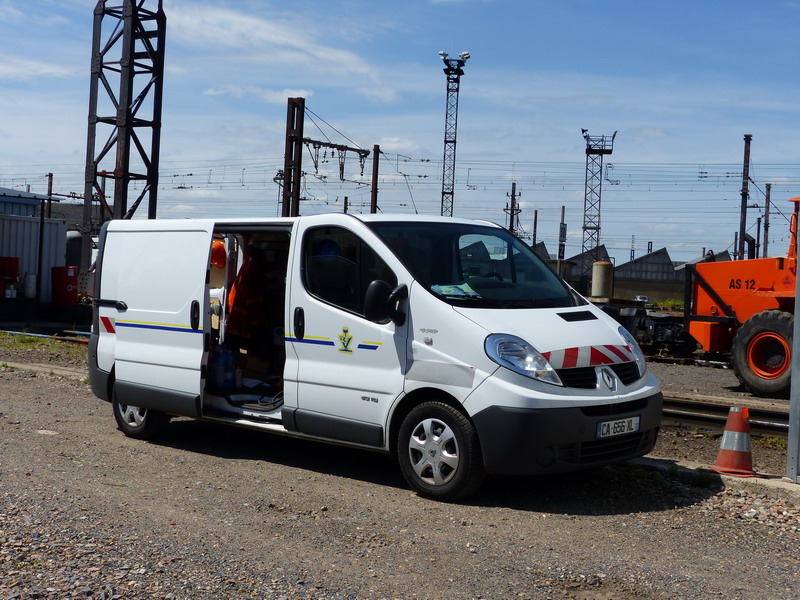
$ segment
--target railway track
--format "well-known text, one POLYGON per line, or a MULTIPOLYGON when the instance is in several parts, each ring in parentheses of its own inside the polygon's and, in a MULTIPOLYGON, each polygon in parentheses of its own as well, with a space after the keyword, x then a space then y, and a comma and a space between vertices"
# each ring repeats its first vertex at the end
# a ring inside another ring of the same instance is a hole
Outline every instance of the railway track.
POLYGON ((740 402, 733 404, 727 404, 718 400, 710 401, 673 396, 665 391, 664 400, 663 417, 667 420, 679 421, 684 424, 690 424, 715 427, 724 430, 730 407, 734 405, 747 407, 749 411, 750 429, 752 433, 772 436, 787 437, 789 429, 789 410, 778 410, 750 405, 740 402))

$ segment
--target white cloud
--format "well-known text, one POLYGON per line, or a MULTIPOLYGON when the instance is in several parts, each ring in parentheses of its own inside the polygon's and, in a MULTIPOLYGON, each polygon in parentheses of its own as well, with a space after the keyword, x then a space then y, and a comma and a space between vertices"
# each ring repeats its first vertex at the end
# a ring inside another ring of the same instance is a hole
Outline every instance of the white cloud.
POLYGON ((265 18, 214 6, 183 3, 170 8, 169 24, 170 39, 187 47, 213 47, 218 58, 222 48, 234 53, 228 55, 229 77, 236 71, 235 66, 262 64, 294 73, 293 78, 306 77, 312 73, 318 78, 320 73, 336 80, 335 84, 343 87, 350 86, 365 97, 381 102, 393 102, 396 98, 396 92, 381 80, 379 69, 353 51, 321 40, 328 32, 316 33, 307 18, 292 19, 279 16, 265 18))
POLYGON ((378 142, 383 152, 394 153, 404 155, 414 155, 419 153, 419 146, 417 142, 407 138, 391 137, 384 137, 378 142))
POLYGON ((10 0, 0 0, 0 22, 4 22, 12 24, 20 24, 24 19, 24 14, 13 6, 10 0))
POLYGON ((307 98, 313 95, 312 90, 298 89, 289 89, 275 90, 251 86, 225 85, 207 89, 204 93, 211 96, 218 95, 228 95, 236 97, 254 96, 267 103, 274 104, 285 104, 288 97, 302 97, 307 98))
POLYGON ((211 43, 217 48, 224 46, 242 51, 246 58, 268 61, 282 60, 287 58, 286 54, 276 57, 266 50, 295 51, 294 60, 311 59, 322 69, 333 69, 337 72, 375 75, 375 69, 353 52, 319 43, 308 34, 308 28, 285 19, 266 19, 247 15, 228 9, 211 6, 176 6, 170 9, 170 22, 173 36, 186 45, 205 45, 211 43))
POLYGON ((8 54, 0 53, 0 79, 13 80, 29 80, 44 76, 67 77, 73 73, 68 69, 52 63, 8 54))
POLYGON ((193 205, 189 204, 177 204, 173 205, 163 205, 159 206, 160 212, 163 213, 172 213, 181 214, 194 213, 199 211, 199 208, 193 205))
POLYGON ((357 91, 362 95, 383 103, 392 103, 398 101, 398 95, 395 89, 381 86, 377 86, 375 87, 366 87, 358 88, 357 91))

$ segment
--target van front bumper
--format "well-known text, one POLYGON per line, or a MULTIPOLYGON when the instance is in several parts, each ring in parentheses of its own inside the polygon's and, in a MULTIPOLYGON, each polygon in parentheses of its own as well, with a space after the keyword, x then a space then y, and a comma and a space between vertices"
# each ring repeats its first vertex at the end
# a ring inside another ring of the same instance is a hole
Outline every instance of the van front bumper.
POLYGON ((488 473, 506 475, 528 475, 572 471, 637 458, 651 451, 655 444, 661 420, 663 397, 660 392, 648 397, 614 404, 558 408, 528 408, 492 406, 478 412, 472 418, 480 440, 485 469, 488 473), (623 419, 635 416, 640 416, 638 432, 597 439, 598 423, 623 419))

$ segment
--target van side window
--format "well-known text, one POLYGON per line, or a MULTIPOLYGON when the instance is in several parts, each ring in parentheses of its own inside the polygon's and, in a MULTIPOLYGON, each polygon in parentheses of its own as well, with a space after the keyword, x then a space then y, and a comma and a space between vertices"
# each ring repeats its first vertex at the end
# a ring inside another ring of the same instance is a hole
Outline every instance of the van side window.
POLYGON ((346 310, 363 316, 364 297, 369 283, 376 279, 384 280, 394 287, 397 283, 396 276, 376 252, 351 231, 338 227, 320 227, 307 231, 303 244, 303 263, 304 283, 309 293, 324 301, 346 310))

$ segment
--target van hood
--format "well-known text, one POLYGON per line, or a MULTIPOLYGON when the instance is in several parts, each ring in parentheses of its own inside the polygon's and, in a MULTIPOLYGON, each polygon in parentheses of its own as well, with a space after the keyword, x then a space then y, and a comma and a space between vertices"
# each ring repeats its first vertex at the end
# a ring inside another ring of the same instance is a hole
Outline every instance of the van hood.
POLYGON ((455 307, 456 311, 485 329, 487 334, 510 334, 525 340, 544 356, 554 368, 567 368, 633 361, 636 357, 618 332, 619 324, 599 309, 590 305, 586 306, 545 309, 508 309, 492 310, 455 307))

